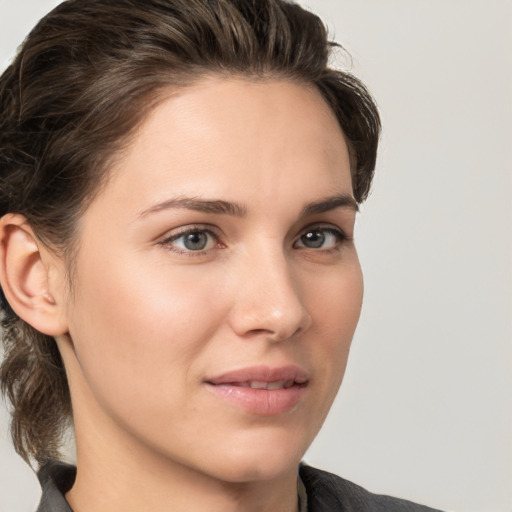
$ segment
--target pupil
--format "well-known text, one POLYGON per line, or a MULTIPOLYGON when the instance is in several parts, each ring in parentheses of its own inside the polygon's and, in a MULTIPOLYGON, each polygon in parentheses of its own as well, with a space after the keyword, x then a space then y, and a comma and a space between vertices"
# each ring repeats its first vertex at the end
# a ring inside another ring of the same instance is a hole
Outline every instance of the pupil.
POLYGON ((312 248, 320 248, 324 244, 325 240, 325 235, 320 232, 316 231, 314 232, 309 232, 303 235, 302 240, 305 246, 312 248))
POLYGON ((192 250, 201 250, 205 248, 208 241, 206 233, 197 232, 189 233, 185 238, 184 244, 187 249, 192 250))

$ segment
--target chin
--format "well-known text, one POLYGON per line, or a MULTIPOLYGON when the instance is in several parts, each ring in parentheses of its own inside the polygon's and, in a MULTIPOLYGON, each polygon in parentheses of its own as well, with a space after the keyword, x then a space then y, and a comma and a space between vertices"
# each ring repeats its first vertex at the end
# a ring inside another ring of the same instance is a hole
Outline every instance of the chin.
POLYGON ((220 480, 231 483, 240 483, 275 481, 286 477, 293 473, 296 473, 301 458, 292 460, 274 459, 274 461, 250 460, 238 460, 231 464, 227 464, 217 465, 214 470, 214 477, 220 480))
POLYGON ((299 464, 309 444, 301 440, 294 440, 290 432, 283 432, 282 436, 275 436, 271 439, 267 436, 262 436, 261 439, 250 442, 239 443, 233 442, 220 453, 213 455, 212 461, 213 471, 218 478, 227 482, 240 483, 247 482, 277 480, 296 472, 299 464))

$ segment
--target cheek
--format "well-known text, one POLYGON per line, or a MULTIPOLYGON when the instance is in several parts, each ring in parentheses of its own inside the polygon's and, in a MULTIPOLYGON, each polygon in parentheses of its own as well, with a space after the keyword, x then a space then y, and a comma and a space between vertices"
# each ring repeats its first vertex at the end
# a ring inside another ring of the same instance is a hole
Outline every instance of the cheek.
POLYGON ((354 250, 339 269, 328 273, 315 275, 315 281, 310 284, 310 288, 313 292, 310 297, 310 306, 316 317, 316 325, 321 327, 326 333, 325 339, 336 341, 336 339, 350 342, 358 322, 361 310, 363 295, 363 276, 357 255, 354 250))
POLYGON ((207 280, 195 281, 194 276, 183 272, 171 272, 168 266, 155 266, 134 268, 117 257, 116 264, 94 271, 85 266, 80 275, 88 276, 87 281, 80 281, 79 294, 73 309, 70 331, 75 347, 76 354, 88 384, 98 393, 108 393, 114 397, 119 393, 132 396, 134 400, 147 399, 147 393, 158 386, 172 386, 179 398, 179 388, 187 384, 184 376, 193 376, 191 369, 197 357, 218 327, 224 316, 224 306, 217 293, 216 300, 212 300, 213 284, 207 280))
POLYGON ((326 392, 333 400, 341 383, 344 373, 352 340, 360 315, 363 296, 363 277, 356 254, 340 272, 334 273, 317 283, 319 291, 311 296, 311 302, 315 317, 313 339, 314 346, 311 351, 312 357, 323 359, 317 362, 317 366, 323 369, 322 376, 325 380, 325 387, 331 388, 326 392))

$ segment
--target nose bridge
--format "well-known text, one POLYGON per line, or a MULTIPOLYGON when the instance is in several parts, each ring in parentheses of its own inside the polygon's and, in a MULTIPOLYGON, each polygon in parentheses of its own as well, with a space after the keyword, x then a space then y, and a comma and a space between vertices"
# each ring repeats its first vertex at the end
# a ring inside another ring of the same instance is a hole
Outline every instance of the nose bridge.
POLYGON ((258 333, 277 341, 284 340, 309 327, 311 319, 303 300, 303 292, 295 274, 292 266, 283 249, 277 244, 266 244, 266 247, 246 257, 241 264, 240 273, 237 278, 238 293, 236 302, 232 311, 231 322, 233 329, 241 336, 258 333))

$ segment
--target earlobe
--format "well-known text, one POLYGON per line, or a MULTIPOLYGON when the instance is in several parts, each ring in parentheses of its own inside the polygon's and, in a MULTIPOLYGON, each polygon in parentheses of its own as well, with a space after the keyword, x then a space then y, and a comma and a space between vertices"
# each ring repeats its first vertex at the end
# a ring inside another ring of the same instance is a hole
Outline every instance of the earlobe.
POLYGON ((37 330, 51 336, 57 336, 68 331, 61 302, 57 296, 61 291, 55 285, 55 280, 50 279, 51 270, 55 271, 51 264, 48 252, 44 252, 33 231, 23 216, 16 214, 8 214, 0 219, 0 284, 8 302, 17 315, 37 330))

